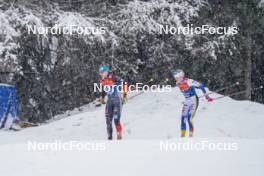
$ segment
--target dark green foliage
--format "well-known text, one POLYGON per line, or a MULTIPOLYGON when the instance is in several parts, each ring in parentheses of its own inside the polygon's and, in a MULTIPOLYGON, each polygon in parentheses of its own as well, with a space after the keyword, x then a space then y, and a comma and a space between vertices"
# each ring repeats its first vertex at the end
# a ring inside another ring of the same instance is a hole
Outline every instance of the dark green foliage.
MULTIPOLYGON (((250 93, 250 89, 263 85, 264 73, 264 25, 263 8, 258 7, 259 1, 251 0, 210 0, 202 6, 197 15, 191 15, 189 20, 185 15, 189 8, 198 6, 197 2, 192 0, 184 1, 163 1, 159 4, 149 6, 150 1, 137 1, 144 4, 134 4, 129 0, 96 0, 84 1, 78 9, 67 6, 58 6, 54 3, 60 0, 46 1, 23 0, 11 2, 5 1, 1 4, 0 9, 5 11, 12 7, 23 12, 23 7, 31 9, 32 13, 39 17, 45 25, 51 26, 58 17, 55 12, 60 13, 66 10, 81 14, 86 17, 96 18, 93 23, 99 26, 106 26, 109 31, 104 37, 104 41, 99 39, 80 36, 49 35, 45 37, 38 35, 30 35, 26 33, 25 26, 15 26, 21 32, 20 36, 14 39, 18 47, 10 51, 17 56, 19 67, 8 64, 14 69, 6 67, 2 68, 0 81, 16 85, 18 90, 20 116, 34 122, 47 120, 55 115, 91 102, 99 94, 93 92, 93 83, 98 81, 98 67, 103 64, 109 65, 113 72, 123 77, 131 83, 140 82, 148 84, 164 84, 166 78, 170 78, 168 83, 174 84, 170 74, 171 69, 183 68, 189 77, 199 80, 212 90, 227 86, 238 81, 242 84, 230 90, 220 92, 224 94, 247 89, 250 93), (154 30, 150 32, 149 29, 155 29, 155 25, 162 24, 177 25, 174 16, 179 16, 182 26, 192 22, 196 27, 207 23, 213 26, 238 26, 240 32, 236 35, 223 37, 215 35, 195 35, 190 38, 183 35, 170 35, 160 34, 154 30), (186 10, 182 12, 173 3, 186 3, 186 10), (187 43, 191 41, 193 43, 190 50, 187 43), (150 78, 155 80, 150 82, 150 78)), ((264 90, 258 90, 249 95, 239 95, 236 99, 250 99, 264 103, 264 90)), ((6 57, 1 55, 1 59, 6 57)))

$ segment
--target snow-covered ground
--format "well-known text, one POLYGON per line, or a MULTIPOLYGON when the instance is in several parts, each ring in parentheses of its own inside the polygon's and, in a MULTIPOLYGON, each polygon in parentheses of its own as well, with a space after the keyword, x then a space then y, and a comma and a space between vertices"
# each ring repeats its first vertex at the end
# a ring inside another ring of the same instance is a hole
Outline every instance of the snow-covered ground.
POLYGON ((247 101, 236 101, 230 98, 223 98, 211 103, 201 100, 199 108, 194 119, 195 131, 195 137, 192 141, 180 138, 180 116, 183 97, 176 88, 172 92, 164 93, 145 93, 129 101, 123 108, 122 120, 124 132, 122 141, 106 141, 106 130, 104 114, 104 107, 94 108, 88 108, 77 114, 38 127, 30 128, 17 132, 0 131, 0 174, 13 176, 36 175, 106 175, 134 175, 208 175, 262 175, 264 164, 263 156, 264 138, 264 105, 247 101), (92 145, 101 145, 100 151, 73 150, 69 151, 57 150, 28 151, 29 142, 41 142, 66 143, 72 141, 78 141, 83 144, 88 143, 92 145), (203 143, 215 146, 220 143, 233 146, 232 151, 214 150, 208 147, 203 150, 184 148, 177 150, 172 147, 179 144, 202 144, 203 143), (168 144, 170 150, 165 151, 164 145, 168 144))

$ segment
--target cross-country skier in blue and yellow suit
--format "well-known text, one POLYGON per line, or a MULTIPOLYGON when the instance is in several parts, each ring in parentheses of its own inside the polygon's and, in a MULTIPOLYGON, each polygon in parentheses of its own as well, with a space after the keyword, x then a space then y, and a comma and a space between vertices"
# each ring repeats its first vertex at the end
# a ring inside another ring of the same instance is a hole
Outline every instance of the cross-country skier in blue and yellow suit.
POLYGON ((177 70, 172 72, 172 74, 176 81, 176 86, 180 89, 183 94, 185 98, 183 105, 181 121, 181 137, 185 137, 186 135, 186 124, 188 121, 189 129, 189 136, 192 137, 194 132, 193 118, 195 114, 199 104, 199 99, 196 93, 195 88, 197 88, 201 89, 209 103, 213 100, 206 93, 206 91, 203 85, 203 84, 200 83, 196 81, 185 77, 183 70, 177 70))

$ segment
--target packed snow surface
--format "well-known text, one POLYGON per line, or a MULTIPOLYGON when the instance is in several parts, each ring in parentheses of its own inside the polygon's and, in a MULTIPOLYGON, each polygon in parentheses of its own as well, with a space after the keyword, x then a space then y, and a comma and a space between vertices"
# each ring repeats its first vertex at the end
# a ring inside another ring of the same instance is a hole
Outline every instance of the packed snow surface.
MULTIPOLYGON (((209 175, 260 175, 264 166, 263 156, 264 138, 264 105, 247 101, 236 101, 228 97, 209 103, 202 98, 194 120, 195 130, 195 137, 191 140, 180 138, 180 122, 182 103, 184 99, 179 90, 174 89, 170 92, 155 92, 145 93, 132 99, 123 107, 122 118, 124 140, 120 141, 115 140, 110 142, 106 140, 106 127, 104 115, 104 107, 93 108, 89 105, 82 107, 82 111, 72 111, 67 113, 71 116, 62 115, 57 117, 52 122, 38 127, 30 128, 18 132, 0 131, 0 166, 0 171, 3 175, 16 176, 36 175, 40 176, 55 175, 126 175, 132 176, 137 175, 209 175), (33 151, 29 149, 29 143, 39 142, 52 143, 66 143, 72 141, 77 141, 83 144, 87 143, 101 146, 98 151, 90 150, 55 150, 51 149, 33 151), (185 144, 210 143, 214 145, 221 143, 233 146, 232 150, 216 150, 207 148, 203 150, 187 149, 175 150, 174 146, 180 143, 185 144), (167 144, 171 147, 167 150, 163 147, 167 144)), ((212 93, 212 97, 221 96, 212 93)))

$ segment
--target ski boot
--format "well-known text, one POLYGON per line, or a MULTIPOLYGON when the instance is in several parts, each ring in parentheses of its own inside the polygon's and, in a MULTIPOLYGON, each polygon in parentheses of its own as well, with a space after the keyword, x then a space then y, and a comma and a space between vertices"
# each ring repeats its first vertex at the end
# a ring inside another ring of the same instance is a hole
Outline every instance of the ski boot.
POLYGON ((189 131, 189 137, 193 137, 193 129, 192 129, 190 130, 189 131))
POLYGON ((186 130, 181 130, 181 137, 185 137, 186 135, 186 130))
POLYGON ((112 135, 109 135, 108 138, 108 140, 112 140, 112 135))
POLYGON ((117 139, 120 140, 122 139, 122 132, 120 131, 118 132, 117 133, 117 139))

